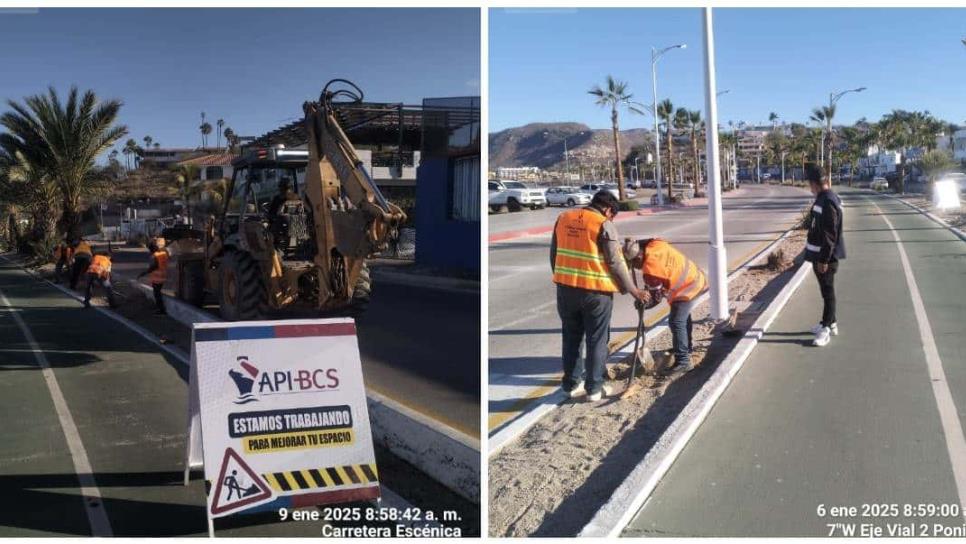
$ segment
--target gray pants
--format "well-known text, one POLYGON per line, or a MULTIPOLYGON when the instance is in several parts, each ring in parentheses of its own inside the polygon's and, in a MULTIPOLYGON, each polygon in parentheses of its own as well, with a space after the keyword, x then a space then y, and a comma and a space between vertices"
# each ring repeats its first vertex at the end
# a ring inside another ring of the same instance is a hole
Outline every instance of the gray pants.
POLYGON ((588 394, 593 394, 601 391, 604 381, 603 376, 608 353, 609 331, 614 298, 611 294, 557 285, 557 307, 562 326, 562 358, 564 375, 561 386, 568 391, 573 390, 581 380, 585 380, 585 388, 588 394), (580 358, 580 347, 582 341, 586 341, 586 357, 584 362, 580 358))

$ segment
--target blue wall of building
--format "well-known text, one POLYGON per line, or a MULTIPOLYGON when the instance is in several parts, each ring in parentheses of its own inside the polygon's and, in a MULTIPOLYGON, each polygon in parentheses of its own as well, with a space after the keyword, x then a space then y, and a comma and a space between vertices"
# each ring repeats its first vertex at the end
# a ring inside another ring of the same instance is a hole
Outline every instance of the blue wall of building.
POLYGON ((452 176, 450 158, 428 158, 422 160, 417 170, 416 207, 415 223, 417 236, 416 251, 416 263, 448 269, 454 269, 479 273, 481 266, 480 248, 481 244, 481 223, 477 221, 464 221, 449 219, 452 176))

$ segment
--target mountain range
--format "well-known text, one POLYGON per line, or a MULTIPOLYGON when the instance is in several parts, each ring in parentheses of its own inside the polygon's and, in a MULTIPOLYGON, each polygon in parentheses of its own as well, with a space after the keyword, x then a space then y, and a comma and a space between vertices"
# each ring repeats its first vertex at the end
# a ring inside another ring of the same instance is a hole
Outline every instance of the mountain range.
MULTIPOLYGON (((611 129, 592 129, 583 123, 560 122, 556 123, 532 123, 518 127, 509 128, 489 135, 489 168, 524 166, 535 166, 545 169, 563 168, 565 163, 564 148, 564 138, 570 155, 571 168, 576 169, 578 164, 604 164, 613 160, 613 138, 611 129)), ((622 154, 626 157, 634 146, 639 146, 650 140, 650 131, 638 128, 620 131, 622 154)))

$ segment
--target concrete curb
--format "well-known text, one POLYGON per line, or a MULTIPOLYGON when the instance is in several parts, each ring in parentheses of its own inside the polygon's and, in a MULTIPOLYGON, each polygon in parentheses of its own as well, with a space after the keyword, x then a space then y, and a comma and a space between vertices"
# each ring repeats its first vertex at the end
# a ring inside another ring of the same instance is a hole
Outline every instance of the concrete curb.
MULTIPOLYGON (((923 214, 933 221, 947 229, 964 241, 966 241, 966 232, 963 231, 946 223, 946 221, 930 212, 899 197, 889 194, 884 195, 898 201, 923 214)), ((880 195, 884 193, 876 193, 880 195)))
POLYGON ((808 274, 810 268, 801 264, 794 275, 721 364, 696 395, 675 419, 657 442, 577 536, 616 538, 640 509, 727 388, 766 331, 808 274))
MULTIPOLYGON (((553 393, 544 397, 545 401, 538 407, 506 423, 489 436, 487 443, 487 457, 493 456, 540 420, 544 416, 569 399, 562 392, 558 390, 553 393)), ((752 256, 727 276, 729 283, 738 277, 751 266, 763 260, 771 250, 787 237, 796 227, 789 228, 772 242, 752 256)), ((645 340, 649 340, 667 330, 667 315, 649 327, 645 340)), ((610 354, 608 363, 618 361, 627 356, 628 352, 624 352, 633 342, 633 338, 619 346, 610 354)), ((699 305, 708 299, 710 293, 706 292, 696 299, 695 306, 699 305)))
MULTIPOLYGON (((366 391, 374 440, 395 455, 408 462, 449 489, 475 504, 480 504, 480 441, 452 429, 376 392, 366 391)), ((195 322, 216 322, 221 320, 169 295, 164 295, 168 316, 189 327, 195 322)), ((187 367, 191 356, 178 348, 160 343, 152 333, 121 315, 99 306, 91 307, 120 322, 177 359, 187 367)), ((153 290, 139 281, 115 274, 122 281, 127 281, 153 302, 153 290)), ((74 299, 82 302, 83 298, 63 287, 38 276, 24 268, 26 272, 54 287, 74 299)))

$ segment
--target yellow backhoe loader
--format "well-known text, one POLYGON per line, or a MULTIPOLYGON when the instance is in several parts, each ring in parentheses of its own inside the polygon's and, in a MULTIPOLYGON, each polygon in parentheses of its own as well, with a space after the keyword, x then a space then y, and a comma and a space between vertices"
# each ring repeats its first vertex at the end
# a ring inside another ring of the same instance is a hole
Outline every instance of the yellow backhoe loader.
POLYGON ((221 316, 227 320, 250 320, 275 315, 286 310, 314 310, 316 314, 361 311, 368 303, 371 285, 366 259, 386 247, 407 215, 384 197, 366 170, 340 123, 336 109, 345 105, 362 104, 363 92, 348 80, 335 79, 326 84, 318 101, 303 104, 307 150, 287 149, 283 146, 247 147, 233 163, 234 169, 220 214, 210 217, 202 229, 177 241, 174 250, 178 263, 178 297, 199 306, 207 293, 217 297, 221 316), (291 189, 282 200, 276 197, 284 180, 291 189), (304 168, 304 180, 298 182, 304 168))

